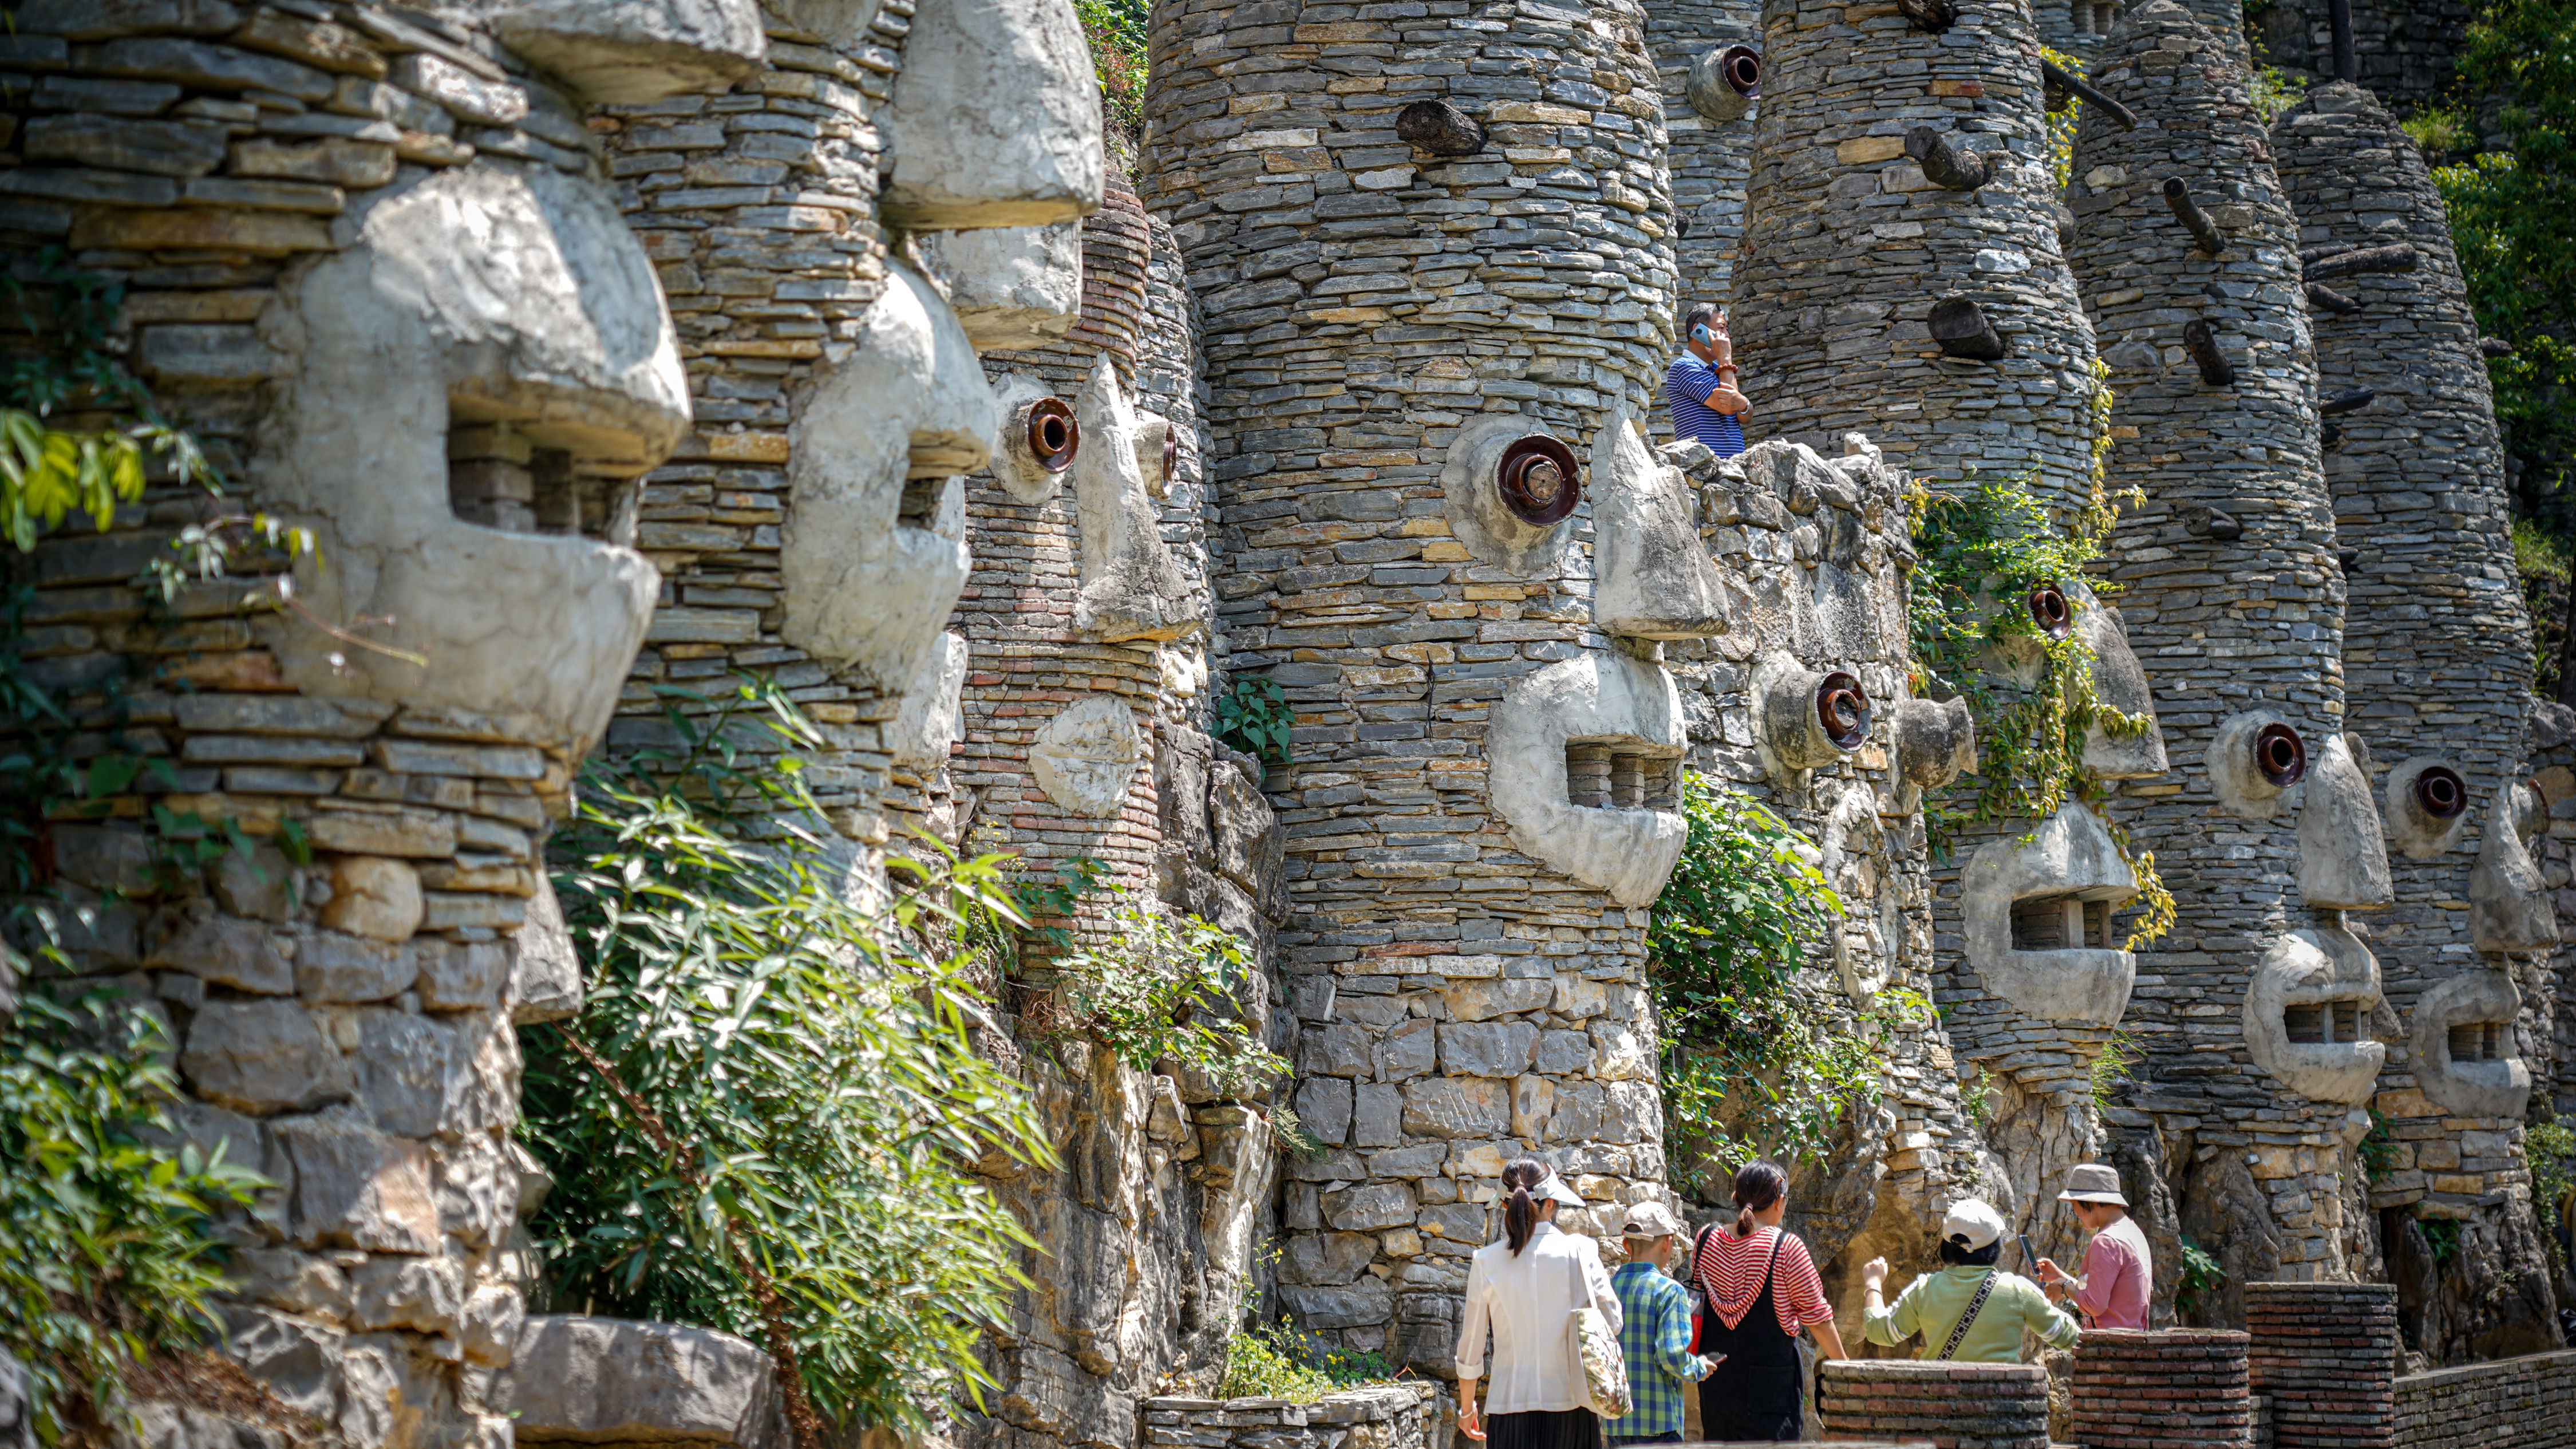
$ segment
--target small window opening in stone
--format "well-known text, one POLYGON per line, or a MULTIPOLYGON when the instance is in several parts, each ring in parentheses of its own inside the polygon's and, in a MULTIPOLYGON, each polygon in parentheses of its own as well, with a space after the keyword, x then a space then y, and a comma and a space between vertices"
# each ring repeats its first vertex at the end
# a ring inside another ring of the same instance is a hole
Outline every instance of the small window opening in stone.
POLYGON ((2012 909, 2013 949, 2027 951, 2057 950, 2084 946, 2085 942, 2085 903, 2073 897, 2025 898, 2015 902, 2012 909))
POLYGON ((1613 752, 1611 764, 1612 801, 1618 809, 1642 809, 1645 804, 1644 757, 1633 753, 1613 752))
POLYGON ((508 532, 535 532, 535 447, 526 436, 506 423, 476 423, 452 426, 448 436, 450 507, 459 520, 508 532))
POLYGON ((925 530, 932 528, 940 501, 945 492, 948 474, 934 477, 911 477, 906 480, 898 506, 898 521, 901 526, 925 530))
POLYGON ((1679 807, 1679 794, 1681 763, 1680 759, 1661 759, 1646 761, 1646 804, 1648 808, 1663 811, 1677 811, 1679 807))
POLYGON ((2502 1023, 2455 1023, 2448 1030, 2449 1054, 2454 1062, 2503 1060, 2505 1055, 2502 1023))
POLYGON ((2330 1003, 2329 1016, 2333 1039, 2338 1042, 2356 1042, 2361 1039, 2360 1008, 2358 1001, 2330 1003))
POLYGON ((1569 745, 1566 750, 1569 803, 1577 807, 1606 808, 1612 803, 1612 751, 1607 745, 1569 745))
POLYGON ((2088 901, 2083 904, 2083 937, 2085 941, 2102 949, 2117 949, 2117 944, 2112 935, 2112 906, 2107 901, 2088 901))
POLYGON ((2286 1039, 2293 1044, 2322 1044, 2329 1041, 2326 1010, 2323 1004, 2297 1004, 2284 1007, 2283 1024, 2286 1039))

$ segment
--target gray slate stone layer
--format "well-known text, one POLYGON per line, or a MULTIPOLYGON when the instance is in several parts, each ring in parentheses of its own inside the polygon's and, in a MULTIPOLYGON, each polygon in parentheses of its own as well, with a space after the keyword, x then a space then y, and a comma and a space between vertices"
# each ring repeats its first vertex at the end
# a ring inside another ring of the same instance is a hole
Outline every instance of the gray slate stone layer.
MULTIPOLYGON (((2368 387, 2376 399, 2333 420, 2341 439, 2323 453, 2341 549, 2356 551, 2348 576, 2343 658, 2349 718, 2382 770, 2413 757, 2438 758, 2469 782, 2469 827, 2447 851, 2423 862, 2391 853, 2396 906, 2370 918, 2389 1006, 2411 1026, 2422 994, 2464 976, 2496 977, 2505 1000, 2518 963, 2474 950, 2464 899, 2484 834, 2511 829, 2510 794, 2525 780, 2531 637, 2508 531, 2510 500, 2487 372, 2442 202, 2418 150, 2369 90, 2336 82, 2275 119, 2269 134, 2305 247, 2412 245, 2419 256, 2415 271, 2342 277, 2333 284, 2363 307, 2347 316, 2319 308, 2310 314, 2321 397, 2368 387)), ((2412 1030, 2391 1047, 2374 1103, 2398 1137, 2395 1170, 2371 1187, 2370 1203, 2476 1218, 2521 1218, 2529 1213, 2528 1169, 2511 1144, 2520 1128, 2519 1102, 2468 1114, 2428 1101, 2420 1077, 2450 1068, 2422 1059, 2412 1030)), ((2459 1340, 2526 1341, 2526 1352, 2555 1343, 2521 1295, 2464 1289, 2445 1325, 2459 1340)), ((2541 1277, 2544 1266, 2506 1251, 2478 1258, 2479 1278, 2541 1277)), ((2531 1228, 2498 1222, 2484 1226, 2503 1250, 2537 1242, 2531 1228)), ((2507 1054, 2519 1059, 2546 1053, 2540 1040, 2521 1045, 2506 1018, 2507 1054)))
POLYGON ((1768 0, 1763 9, 1764 76, 1733 320, 1745 386, 1755 403, 1748 434, 1825 444, 1845 430, 1862 430, 1931 487, 1951 486, 1972 470, 1990 477, 2039 470, 2043 497, 2081 498, 2088 480, 2093 340, 2058 244, 2035 36, 2025 1, 1960 7, 1956 25, 1934 37, 1888 7, 1768 0), (1943 357, 1929 338, 1930 308, 1949 296, 1973 300, 2012 349, 2005 361, 1979 362, 1943 357), (1907 130, 1928 124, 1957 148, 1996 162, 1995 179, 1971 194, 1936 188, 1901 150, 1907 130))
POLYGON ((2223 718, 2268 706, 2302 733, 2312 763, 2347 722, 2340 655, 2344 605, 2332 513, 2316 447, 2315 368, 2299 285, 2296 226, 2229 48, 2171 0, 2132 9, 2098 55, 2092 82, 2140 116, 2133 132, 2088 109, 2078 141, 2072 202, 2081 222, 2072 260, 2116 389, 2110 487, 2147 495, 2113 538, 2109 566, 2134 650, 2152 681, 2174 775, 2123 784, 2110 808, 2155 861, 2182 909, 2174 930, 2141 950, 2128 1027, 2148 1049, 2155 1094, 2129 1104, 2158 1118, 2183 1189, 2186 1233, 2226 1255, 2233 1280, 2357 1272, 2368 1255, 2355 1247, 2366 1205, 2346 1185, 2350 1108, 2302 1100, 2246 1058, 2240 1004, 2255 967, 2285 934, 2313 923, 2299 889, 2297 812, 2248 821, 2218 808, 2205 755, 2223 718), (2229 239, 2224 257, 2206 259, 2167 208, 2159 188, 2168 177, 2183 177, 2229 239), (2212 323, 2238 374, 2233 387, 2210 387, 2182 352, 2182 327, 2195 318, 2212 323), (2243 526, 2234 540, 2193 534, 2194 508, 2224 510, 2243 526))

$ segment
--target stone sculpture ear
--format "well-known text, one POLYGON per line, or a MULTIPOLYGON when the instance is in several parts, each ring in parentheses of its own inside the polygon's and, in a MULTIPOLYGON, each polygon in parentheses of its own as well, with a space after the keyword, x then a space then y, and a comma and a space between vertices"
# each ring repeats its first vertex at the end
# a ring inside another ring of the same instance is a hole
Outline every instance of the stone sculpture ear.
POLYGON ((2455 1115, 2522 1119, 2532 1085, 2528 1068, 2519 1059, 2514 1027, 2521 1003, 2513 983, 2502 971, 2479 970, 2445 980, 2424 993, 2416 1002, 2408 1044, 2418 1088, 2438 1106, 2455 1115))
POLYGON ((881 113, 892 170, 879 201, 886 222, 915 231, 1042 226, 1076 219, 1101 207, 1106 185, 1101 99, 1087 43, 1069 0, 918 0, 890 105, 881 113))
POLYGON ((1023 373, 1005 372, 992 382, 996 405, 997 446, 992 461, 992 477, 1013 501, 1027 507, 1041 507, 1052 498, 1079 458, 1083 444, 1079 412, 1072 403, 1056 395, 1050 383, 1023 373))
POLYGON ((491 11, 494 32, 514 53, 569 85, 587 101, 602 104, 641 104, 676 94, 717 88, 754 75, 769 52, 759 0, 505 0, 491 11))
POLYGON ((1515 414, 1483 414, 1468 420, 1449 442, 1442 467, 1443 515, 1456 542, 1479 562, 1529 579, 1552 575, 1573 526, 1582 488, 1571 451, 1534 419, 1515 414))
POLYGON ((2103 1026, 2119 1023, 2136 977, 2134 956, 2112 942, 2112 917, 2139 889, 2135 876, 2097 816, 2071 799, 2027 836, 1998 839, 1979 848, 1962 874, 1961 897, 1966 959, 1987 989, 2033 1019, 2103 1026))
POLYGON ((2546 810, 2536 793, 2520 782, 2505 783, 2491 799, 2478 856, 2468 883, 2472 944, 2481 952, 2533 952, 2553 949, 2561 941, 2550 896, 2524 843, 2546 823, 2546 810))
POLYGON ((469 166, 371 193, 353 207, 354 243, 283 285, 281 325, 299 334, 258 450, 254 488, 265 505, 314 527, 324 564, 300 563, 296 582, 315 611, 327 617, 390 616, 390 642, 424 657, 418 664, 344 646, 312 630, 282 629, 274 643, 287 678, 303 691, 512 718, 512 736, 581 756, 603 731, 650 615, 657 584, 654 568, 618 538, 632 532, 634 480, 670 452, 690 423, 687 386, 650 264, 602 187, 549 169, 469 166))
POLYGON ((2382 827, 2366 770, 2367 754, 2356 747, 2357 735, 2329 734, 2311 760, 2298 820, 2300 886, 2307 905, 2319 909, 2377 909, 2394 903, 2394 894, 2382 827))
POLYGON ((908 269, 890 264, 886 292, 865 312, 857 341, 829 349, 817 380, 797 399, 790 428, 789 511, 782 533, 782 638, 833 666, 895 690, 912 681, 955 604, 969 568, 956 475, 981 468, 993 450, 994 399, 965 333, 934 290, 908 269))
POLYGON ((1661 462, 1649 449, 1623 405, 1604 419, 1592 453, 1596 579, 1592 618, 1607 634, 1657 639, 1708 637, 1729 631, 1727 587, 1700 538, 1694 506, 1681 472, 1661 462))
POLYGON ((1767 770, 1776 777, 1833 763, 1863 748, 1873 728, 1873 707, 1860 681, 1848 672, 1808 670, 1787 654, 1776 652, 1765 656, 1756 668, 1752 688, 1757 748, 1767 770))
POLYGON ((2387 1048, 2369 1035, 2382 996, 2377 961, 2358 939, 2336 927, 2290 931, 2272 946, 2248 982, 2242 1014, 2243 1034, 2252 1062, 2303 1097, 2322 1102, 2363 1103, 2371 1097, 2387 1048))
POLYGON ((1085 637, 1108 642, 1176 639, 1199 626, 1189 602, 1190 590, 1160 533, 1160 512, 1149 495, 1136 453, 1140 427, 1107 353, 1100 354, 1074 407, 1084 442, 1072 466, 1079 512, 1081 591, 1076 604, 1075 626, 1085 637))

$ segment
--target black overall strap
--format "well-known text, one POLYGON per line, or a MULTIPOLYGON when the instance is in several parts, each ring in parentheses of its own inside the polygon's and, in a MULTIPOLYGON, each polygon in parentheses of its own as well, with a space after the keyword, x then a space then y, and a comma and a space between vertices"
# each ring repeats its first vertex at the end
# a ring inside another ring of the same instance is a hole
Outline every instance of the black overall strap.
POLYGON ((1966 1310, 1957 1322, 1936 1358, 1943 1360, 1950 1359, 1981 1311, 2000 1272, 1999 1268, 1989 1270, 1971 1300, 1966 1310))

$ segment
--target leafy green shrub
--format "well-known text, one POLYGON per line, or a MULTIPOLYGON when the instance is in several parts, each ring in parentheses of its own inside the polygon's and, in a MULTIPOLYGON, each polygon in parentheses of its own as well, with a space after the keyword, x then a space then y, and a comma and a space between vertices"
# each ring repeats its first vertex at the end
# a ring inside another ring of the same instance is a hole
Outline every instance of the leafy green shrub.
POLYGON ((800 1443, 819 1444, 822 1423, 921 1428, 940 1404, 991 1385, 977 1352, 1022 1280, 1014 1259, 1032 1240, 969 1168, 983 1157, 1050 1163, 1053 1155, 1021 1085, 976 1054, 969 1029, 990 1019, 968 977, 969 953, 939 954, 976 914, 1019 923, 996 857, 912 868, 913 887, 881 911, 853 902, 847 862, 789 759, 757 754, 754 714, 765 705, 782 743, 808 739, 810 729, 774 689, 746 685, 709 720, 668 712, 687 748, 588 772, 575 814, 550 843, 553 880, 587 969, 588 1002, 572 1021, 522 1029, 528 1063, 521 1135, 558 1181, 533 1224, 560 1301, 607 1313, 710 1325, 763 1342, 777 1360, 800 1443))
POLYGON ((1903 990, 1883 990, 1870 1010, 1853 1016, 1835 1000, 1840 990, 1798 981, 1810 950, 1831 941, 1843 908, 1816 863, 1817 851, 1753 798, 1685 769, 1681 802, 1689 830, 1679 862, 1649 915, 1648 969, 1666 1047, 1660 1080, 1676 1179, 1718 1171, 1756 1155, 1812 1161, 1837 1146, 1848 1111, 1879 1091, 1878 1051, 1896 1025, 1924 1008, 1920 996, 1903 990))
POLYGON ((2451 153, 2475 150, 2478 139, 2472 118, 2460 109, 2423 106, 2400 122, 2400 127, 2416 144, 2428 159, 2440 159, 2451 153))
POLYGON ((2261 122, 2268 127, 2283 113, 2299 104, 2305 97, 2311 81, 2305 76, 2286 73, 2266 65, 2254 74, 2249 83, 2249 98, 2261 122))
POLYGON ((2087 1091, 2098 1113, 2117 1106, 2121 1090, 2133 1081, 2133 1072, 2144 1054, 2137 1040, 2128 1032, 2115 1030, 2089 1071, 2087 1091))
POLYGON ((2215 1309, 2215 1296, 2229 1277, 2219 1260, 2185 1235, 2179 1239, 2182 1262, 2182 1271, 2176 1295, 2176 1312, 2187 1315, 2207 1312, 2215 1309))
POLYGON ((1092 56, 1107 118, 1132 140, 1141 134, 1145 88, 1149 72, 1148 31, 1150 0, 1075 0, 1076 13, 1092 56))
POLYGON ((1235 676, 1227 694, 1217 699, 1215 711, 1216 739, 1259 758, 1288 762, 1295 714, 1279 685, 1266 677, 1246 674, 1235 676))
POLYGON ((2553 1262, 2563 1270, 2568 1265, 2564 1235, 2568 1228, 2562 1208, 2571 1187, 2576 1185, 2576 1176, 2571 1176, 2571 1167, 2576 1167, 2576 1116, 2556 1115, 2546 1122, 2527 1127, 2525 1137, 2525 1155, 2533 1176, 2532 1192, 2536 1223, 2553 1262))
POLYGON ((1221 1398, 1276 1397, 1295 1403, 1311 1403, 1336 1390, 1389 1380, 1393 1373, 1382 1352, 1338 1349, 1286 1322, 1255 1323, 1229 1336, 1216 1395, 1221 1398))
POLYGON ((2357 1147, 2357 1155, 2367 1181, 2376 1184, 2395 1172, 2399 1153, 2390 1122, 2376 1107, 2368 1109, 2370 1126, 2357 1147))
POLYGON ((2437 1265, 2449 1262, 2459 1252, 2462 1229, 2460 1221, 2452 1218, 2420 1217, 2415 1220, 2416 1226, 2428 1244, 2434 1261, 2437 1265))
POLYGON ((1151 1071, 1174 1065, 1209 1078, 1221 1094, 1260 1096, 1289 1073, 1289 1063, 1266 1046, 1237 1012, 1235 994, 1253 969, 1235 936, 1194 916, 1167 912, 1122 891, 1101 917, 1108 928, 1057 962, 1057 980, 1070 1020, 1063 1024, 1097 1039, 1132 1070, 1151 1071))
POLYGON ((174 1151, 147 1143, 145 1133, 171 1131, 163 1105, 178 1090, 168 1040, 155 1017, 115 1006, 114 993, 102 990, 67 1008, 31 993, 0 1035, 0 1344, 27 1366, 37 1432, 49 1446, 81 1424, 104 1423, 124 1400, 123 1380, 165 1355, 193 1349, 220 1327, 206 1301, 220 1284, 222 1249, 208 1233, 208 1216, 222 1206, 246 1204, 265 1180, 238 1164, 187 1147, 174 1151))

